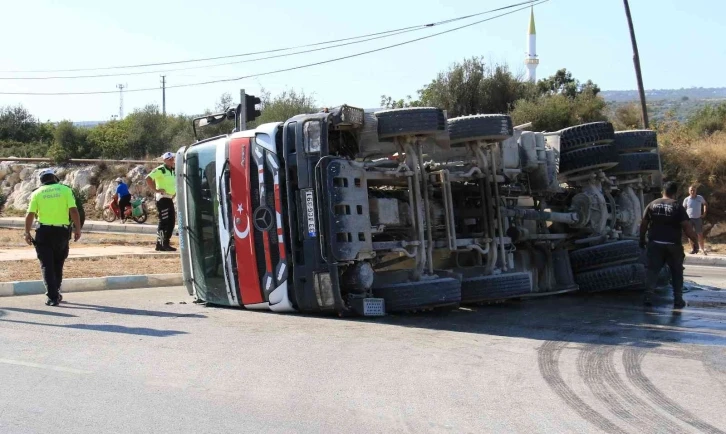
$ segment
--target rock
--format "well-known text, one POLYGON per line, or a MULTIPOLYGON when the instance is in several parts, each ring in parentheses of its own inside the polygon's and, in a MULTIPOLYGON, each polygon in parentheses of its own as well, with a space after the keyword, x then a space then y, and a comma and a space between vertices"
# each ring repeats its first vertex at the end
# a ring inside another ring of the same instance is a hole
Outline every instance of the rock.
POLYGON ((726 234, 726 223, 715 223, 708 234, 708 238, 712 238, 717 237, 721 235, 726 234))
POLYGON ((29 167, 23 167, 19 174, 19 177, 21 181, 27 181, 29 177, 33 174, 33 168, 29 167))
POLYGON ((144 165, 139 165, 132 168, 126 175, 127 179, 131 182, 135 182, 143 179, 149 173, 144 165))
POLYGON ((116 188, 115 183, 112 181, 101 182, 97 190, 96 199, 96 209, 100 211, 104 208, 106 204, 112 201, 116 188))
POLYGON ((17 185, 20 181, 20 176, 19 172, 17 172, 13 171, 13 172, 8 174, 6 178, 7 181, 12 185, 17 185))
POLYGON ((89 199, 94 198, 96 195, 97 190, 95 186, 90 184, 81 188, 80 191, 89 199))
POLYGON ((4 180, 8 172, 12 172, 12 170, 9 165, 4 162, 0 164, 0 181, 4 180))
POLYGON ((89 166, 81 169, 70 171, 67 175, 64 183, 70 186, 75 189, 80 189, 84 187, 89 185, 98 172, 95 166, 89 166))

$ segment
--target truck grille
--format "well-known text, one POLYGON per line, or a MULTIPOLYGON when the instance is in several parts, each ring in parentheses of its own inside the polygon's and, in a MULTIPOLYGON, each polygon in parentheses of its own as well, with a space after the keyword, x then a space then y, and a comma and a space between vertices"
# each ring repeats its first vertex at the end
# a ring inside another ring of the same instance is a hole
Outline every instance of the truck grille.
POLYGON ((267 232, 269 249, 265 249, 265 232, 259 230, 257 226, 253 225, 252 229, 256 260, 256 264, 260 278, 260 284, 267 300, 270 291, 264 291, 267 289, 266 280, 272 277, 272 290, 280 284, 276 275, 276 267, 280 260, 280 253, 277 231, 277 222, 275 216, 274 175, 266 161, 269 152, 260 146, 255 144, 251 151, 253 164, 249 164, 250 176, 250 192, 252 205, 251 216, 254 221, 255 211, 263 205, 272 211, 273 221, 272 227, 267 232), (263 187, 260 186, 259 175, 260 168, 262 170, 263 182, 263 187), (267 257, 271 261, 268 269, 267 257))

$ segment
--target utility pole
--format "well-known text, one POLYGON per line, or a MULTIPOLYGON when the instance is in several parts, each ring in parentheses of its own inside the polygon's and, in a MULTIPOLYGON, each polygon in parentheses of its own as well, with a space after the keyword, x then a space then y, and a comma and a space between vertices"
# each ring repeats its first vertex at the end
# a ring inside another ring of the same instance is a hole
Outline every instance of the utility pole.
POLYGON ((123 90, 128 86, 124 84, 118 84, 117 87, 119 90, 120 103, 119 104, 119 120, 123 120, 123 90))
POLYGON ((240 91, 240 95, 241 113, 238 114, 240 118, 240 131, 245 131, 246 129, 246 102, 245 91, 246 90, 242 89, 240 91))
POLYGON ((163 115, 166 116, 166 107, 165 88, 166 83, 165 80, 165 75, 163 75, 161 76, 162 80, 162 103, 163 115))
POLYGON ((648 129, 649 125, 645 95, 645 93, 640 65, 640 61, 631 14, 629 6, 628 0, 623 0, 630 33, 633 50, 633 57, 641 106, 642 123, 644 129, 648 129))

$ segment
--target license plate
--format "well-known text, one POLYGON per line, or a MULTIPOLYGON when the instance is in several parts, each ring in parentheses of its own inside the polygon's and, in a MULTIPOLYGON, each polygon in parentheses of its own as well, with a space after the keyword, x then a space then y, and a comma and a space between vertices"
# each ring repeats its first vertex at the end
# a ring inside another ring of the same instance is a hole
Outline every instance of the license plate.
POLYGON ((306 209, 307 219, 307 229, 309 237, 316 237, 316 226, 314 206, 313 191, 306 191, 305 194, 306 209))

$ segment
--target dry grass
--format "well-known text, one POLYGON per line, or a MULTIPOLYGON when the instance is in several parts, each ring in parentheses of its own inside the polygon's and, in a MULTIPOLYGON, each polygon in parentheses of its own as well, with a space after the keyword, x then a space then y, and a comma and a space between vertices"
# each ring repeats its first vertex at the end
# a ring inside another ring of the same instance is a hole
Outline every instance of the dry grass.
MULTIPOLYGON (((127 275, 163 274, 172 273, 181 273, 181 264, 178 256, 144 258, 129 256, 94 258, 80 259, 70 259, 66 261, 64 268, 64 278, 82 278, 127 275)), ((42 279, 38 260, 25 260, 23 261, 5 261, 0 268, 0 282, 15 281, 40 280, 42 279)))
MULTIPOLYGON (((126 246, 144 246, 153 248, 156 240, 156 235, 142 234, 127 234, 125 235, 119 234, 85 233, 77 243, 74 243, 74 247, 92 247, 117 245, 126 246)), ((0 249, 24 248, 28 245, 24 242, 23 233, 24 231, 17 229, 0 228, 0 249)), ((172 242, 177 241, 173 237, 172 242)))
POLYGON ((709 216, 707 220, 711 222, 719 222, 726 221, 726 132, 717 132, 709 136, 696 136, 679 124, 672 124, 659 128, 659 140, 664 172, 667 179, 678 182, 681 186, 681 196, 685 196, 688 185, 693 184, 699 184, 699 193, 705 197, 709 204, 709 216))

